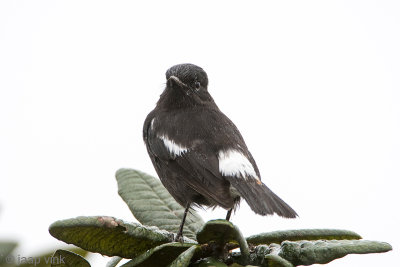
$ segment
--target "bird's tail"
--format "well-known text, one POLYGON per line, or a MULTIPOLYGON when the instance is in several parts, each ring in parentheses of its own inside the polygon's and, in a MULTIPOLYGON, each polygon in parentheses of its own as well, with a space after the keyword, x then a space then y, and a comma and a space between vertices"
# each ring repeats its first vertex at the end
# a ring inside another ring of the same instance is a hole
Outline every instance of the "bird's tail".
POLYGON ((275 213, 281 217, 290 218, 294 218, 298 216, 296 212, 287 204, 267 187, 267 186, 258 180, 254 179, 241 179, 236 177, 230 180, 232 185, 246 201, 252 210, 256 213, 262 215, 271 215, 275 213))

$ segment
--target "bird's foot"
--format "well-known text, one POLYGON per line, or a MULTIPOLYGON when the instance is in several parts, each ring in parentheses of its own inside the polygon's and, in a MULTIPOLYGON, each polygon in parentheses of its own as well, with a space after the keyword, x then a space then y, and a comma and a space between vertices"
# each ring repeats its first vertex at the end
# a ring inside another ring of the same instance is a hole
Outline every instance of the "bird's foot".
POLYGON ((174 242, 178 242, 183 243, 184 242, 182 233, 178 233, 175 237, 174 242))

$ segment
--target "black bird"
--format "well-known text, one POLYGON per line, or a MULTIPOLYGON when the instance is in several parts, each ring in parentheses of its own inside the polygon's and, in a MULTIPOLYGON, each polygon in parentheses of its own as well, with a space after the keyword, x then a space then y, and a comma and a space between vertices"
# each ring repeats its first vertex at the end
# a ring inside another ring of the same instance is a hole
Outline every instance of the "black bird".
POLYGON ((243 197, 254 212, 261 215, 276 214, 283 217, 292 218, 297 216, 295 211, 261 182, 261 178, 258 168, 239 131, 230 119, 220 111, 207 89, 208 85, 208 78, 206 72, 201 68, 192 64, 179 64, 168 69, 166 73, 166 87, 160 97, 154 110, 149 113, 144 123, 143 136, 149 155, 162 183, 177 202, 185 208, 184 216, 176 240, 181 240, 183 227, 188 210, 192 206, 206 206, 211 207, 220 206, 228 210, 226 219, 229 220, 232 211, 243 197))

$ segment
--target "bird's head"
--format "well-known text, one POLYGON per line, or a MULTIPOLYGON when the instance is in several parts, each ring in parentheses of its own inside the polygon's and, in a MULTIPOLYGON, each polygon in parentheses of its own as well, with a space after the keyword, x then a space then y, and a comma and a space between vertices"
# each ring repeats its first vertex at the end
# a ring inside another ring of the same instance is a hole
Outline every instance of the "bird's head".
POLYGON ((186 63, 184 64, 180 64, 173 66, 167 70, 166 75, 167 82, 166 83, 166 88, 160 98, 159 104, 168 108, 172 108, 206 104, 213 103, 213 101, 207 90, 208 84, 208 78, 206 72, 200 67, 193 64, 186 63))
POLYGON ((203 90, 207 90, 208 82, 208 78, 206 72, 200 67, 193 64, 185 63, 187 64, 180 64, 173 66, 167 70, 166 75, 167 82, 167 86, 173 87, 177 89, 184 90, 188 94, 198 91, 203 90))

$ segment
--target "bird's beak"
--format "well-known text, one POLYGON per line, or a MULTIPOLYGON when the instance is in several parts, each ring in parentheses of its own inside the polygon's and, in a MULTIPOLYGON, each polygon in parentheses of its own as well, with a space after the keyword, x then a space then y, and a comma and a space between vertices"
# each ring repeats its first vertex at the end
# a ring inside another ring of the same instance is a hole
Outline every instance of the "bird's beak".
POLYGON ((178 78, 179 77, 174 76, 170 76, 167 82, 170 85, 174 84, 173 83, 177 85, 182 88, 186 88, 189 87, 178 78))

